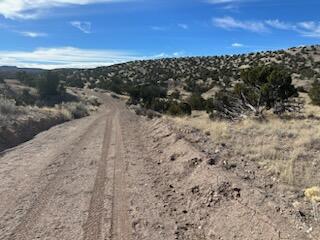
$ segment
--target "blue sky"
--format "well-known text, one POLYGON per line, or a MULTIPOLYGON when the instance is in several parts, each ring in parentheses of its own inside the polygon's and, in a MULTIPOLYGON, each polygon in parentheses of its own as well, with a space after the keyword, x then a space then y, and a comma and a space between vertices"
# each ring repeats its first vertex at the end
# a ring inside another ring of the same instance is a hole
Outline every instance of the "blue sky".
POLYGON ((303 1, 297 0, 0 0, 0 65, 16 65, 22 67, 37 67, 46 68, 69 67, 92 67, 111 64, 138 59, 148 59, 152 58, 209 55, 218 55, 287 48, 294 46, 318 44, 320 40, 320 0, 314 0, 303 1))

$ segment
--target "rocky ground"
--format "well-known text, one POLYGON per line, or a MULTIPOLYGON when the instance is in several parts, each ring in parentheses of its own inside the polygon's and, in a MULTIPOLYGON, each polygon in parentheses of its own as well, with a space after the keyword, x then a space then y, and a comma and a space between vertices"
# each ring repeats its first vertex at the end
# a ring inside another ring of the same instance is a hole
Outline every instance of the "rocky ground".
POLYGON ((305 202, 305 208, 295 209, 291 203, 294 199, 300 201, 303 197, 303 192, 294 192, 288 195, 288 191, 284 192, 281 185, 271 179, 253 163, 240 158, 235 161, 230 161, 230 152, 227 144, 218 145, 211 141, 209 137, 197 130, 187 127, 181 128, 162 120, 155 120, 148 123, 149 125, 144 134, 146 135, 145 146, 149 152, 148 156, 141 157, 139 162, 132 165, 140 174, 140 184, 131 187, 133 191, 131 201, 134 205, 132 211, 135 234, 135 239, 317 239, 319 228, 313 217, 310 203, 305 202), (148 192, 148 194, 141 194, 141 192, 148 192), (142 213, 140 209, 145 209, 142 213))

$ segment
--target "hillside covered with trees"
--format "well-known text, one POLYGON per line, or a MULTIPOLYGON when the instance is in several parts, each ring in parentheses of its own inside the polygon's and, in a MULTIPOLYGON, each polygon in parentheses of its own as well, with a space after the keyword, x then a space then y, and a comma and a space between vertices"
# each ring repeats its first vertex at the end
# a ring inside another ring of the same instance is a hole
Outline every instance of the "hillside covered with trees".
MULTIPOLYGON (((272 80, 273 84, 287 85, 288 89, 282 91, 288 90, 292 95, 298 96, 294 91, 308 92, 313 82, 320 78, 320 45, 304 47, 292 48, 287 50, 271 51, 229 56, 173 58, 129 62, 127 63, 92 69, 84 69, 80 70, 72 69, 58 71, 66 86, 96 88, 106 89, 121 94, 125 94, 131 97, 130 103, 135 104, 141 103, 145 107, 161 112, 168 112, 173 115, 180 114, 189 114, 191 110, 206 110, 212 113, 212 108, 219 109, 226 109, 226 103, 220 100, 235 102, 244 100, 243 95, 245 88, 250 87, 246 91, 253 91, 253 86, 242 86, 240 93, 239 88, 244 81, 249 84, 251 76, 244 76, 246 72, 256 78, 255 73, 247 69, 254 69, 272 74, 271 78, 281 78, 277 84, 276 79, 272 80), (238 91, 238 99, 230 100, 238 91), (294 90, 290 83, 295 84, 294 90), (269 68, 278 70, 273 72, 269 68), (237 86, 238 90, 231 90, 237 86), (214 106, 218 104, 222 106, 214 106)), ((244 108, 249 108, 257 113, 257 109, 253 105, 261 104, 261 102, 248 105, 249 96, 247 96, 244 108)), ((285 106, 278 106, 279 101, 272 100, 272 107, 277 107, 277 112, 283 112, 285 106)), ((230 112, 223 116, 231 117, 236 108, 238 113, 243 112, 243 108, 233 106, 230 112)), ((265 83, 263 87, 271 89, 272 87, 266 85, 268 80, 264 79, 265 83)), ((267 108, 271 108, 269 99, 267 104, 267 108)), ((291 103, 289 109, 293 109, 291 103)))

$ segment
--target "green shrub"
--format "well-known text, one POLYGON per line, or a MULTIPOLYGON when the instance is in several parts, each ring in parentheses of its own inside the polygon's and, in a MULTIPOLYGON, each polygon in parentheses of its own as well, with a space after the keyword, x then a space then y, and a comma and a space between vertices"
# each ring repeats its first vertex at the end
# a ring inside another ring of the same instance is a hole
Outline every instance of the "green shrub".
POLYGON ((192 113, 192 109, 190 105, 187 103, 183 102, 179 104, 179 106, 184 116, 185 115, 191 115, 192 113))
POLYGON ((246 71, 242 72, 241 77, 243 82, 238 84, 234 87, 234 91, 243 102, 245 106, 249 108, 259 114, 265 109, 270 109, 276 106, 276 105, 283 104, 290 98, 298 95, 297 89, 293 86, 291 75, 287 71, 282 68, 274 66, 259 66, 246 71))
POLYGON ((175 116, 183 114, 182 113, 181 109, 180 108, 178 103, 174 102, 173 102, 169 105, 168 112, 167 110, 168 114, 175 116))
POLYGON ((169 104, 168 110, 167 113, 174 116, 185 115, 191 115, 192 110, 190 105, 187 103, 180 103, 173 101, 172 100, 169 104))
POLYGON ((191 106, 192 110, 205 110, 205 105, 206 105, 205 101, 201 96, 200 94, 195 93, 191 95, 187 100, 188 104, 191 106))
POLYGON ((171 93, 170 97, 174 99, 179 99, 180 97, 180 92, 177 90, 175 90, 175 91, 171 93))
POLYGON ((37 85, 37 77, 36 75, 32 75, 27 73, 23 71, 20 71, 16 73, 16 77, 20 82, 24 84, 32 87, 36 87, 37 85))
POLYGON ((150 85, 148 86, 142 86, 140 89, 140 97, 144 103, 149 104, 151 104, 152 101, 157 98, 164 98, 167 96, 167 92, 166 89, 163 88, 155 85, 150 85))
POLYGON ((316 79, 313 83, 311 88, 309 92, 309 96, 312 102, 312 104, 316 105, 320 105, 320 82, 317 80, 316 79))
POLYGON ((66 80, 66 84, 71 87, 83 88, 85 85, 81 78, 76 76, 73 76, 71 77, 66 80))
POLYGON ((38 80, 37 87, 39 93, 42 98, 59 95, 61 93, 59 90, 60 82, 59 75, 56 73, 52 71, 48 71, 38 80))
POLYGON ((169 106, 168 101, 161 99, 153 99, 151 103, 150 108, 151 109, 158 112, 163 113, 167 111, 169 106))

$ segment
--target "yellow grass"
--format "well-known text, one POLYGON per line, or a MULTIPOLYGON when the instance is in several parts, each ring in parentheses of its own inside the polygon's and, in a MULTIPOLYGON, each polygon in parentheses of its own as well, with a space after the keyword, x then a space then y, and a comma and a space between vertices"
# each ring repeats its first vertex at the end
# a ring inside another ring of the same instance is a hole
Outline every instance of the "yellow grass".
POLYGON ((318 187, 312 187, 305 190, 305 196, 309 201, 314 202, 320 202, 320 188, 318 187))
MULTIPOLYGON (((301 119, 295 118, 288 120, 282 120, 275 116, 268 116, 267 121, 262 122, 249 118, 238 122, 220 121, 214 121, 210 120, 205 112, 200 113, 196 112, 191 117, 177 118, 172 119, 180 125, 187 125, 201 130, 210 132, 210 135, 214 142, 221 143, 228 143, 231 149, 233 156, 241 157, 257 162, 268 171, 287 183, 300 186, 309 186, 317 183, 319 175, 315 176, 318 172, 315 167, 320 165, 320 121, 315 119, 301 119)), ((311 112, 316 116, 320 115, 320 107, 306 105, 305 115, 311 112)))

